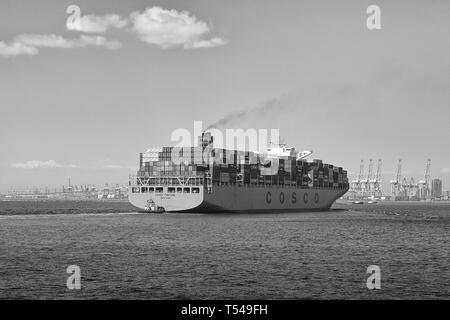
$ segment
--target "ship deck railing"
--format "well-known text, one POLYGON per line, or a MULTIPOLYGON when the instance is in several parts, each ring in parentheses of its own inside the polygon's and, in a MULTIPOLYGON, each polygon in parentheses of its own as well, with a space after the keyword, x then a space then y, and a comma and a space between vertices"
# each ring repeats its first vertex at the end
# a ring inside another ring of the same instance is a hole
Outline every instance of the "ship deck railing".
POLYGON ((169 176, 165 177, 131 177, 130 180, 129 185, 146 186, 207 186, 211 187, 218 186, 234 186, 252 188, 256 188, 275 187, 285 189, 317 189, 340 190, 344 190, 349 188, 349 185, 344 183, 340 186, 314 186, 298 184, 293 182, 281 184, 263 183, 256 182, 254 183, 244 183, 243 181, 233 182, 213 182, 208 185, 208 177, 188 176, 169 176))
POLYGON ((178 176, 156 177, 146 177, 132 176, 129 181, 129 185, 150 186, 156 186, 160 185, 171 186, 200 186, 204 184, 205 177, 191 176, 178 176))
POLYGON ((253 188, 257 188, 274 187, 284 189, 320 189, 337 190, 341 190, 348 189, 348 186, 335 187, 317 186, 312 186, 300 185, 292 183, 293 184, 278 184, 256 183, 245 183, 235 182, 237 183, 231 182, 215 182, 212 187, 217 186, 233 186, 253 188))

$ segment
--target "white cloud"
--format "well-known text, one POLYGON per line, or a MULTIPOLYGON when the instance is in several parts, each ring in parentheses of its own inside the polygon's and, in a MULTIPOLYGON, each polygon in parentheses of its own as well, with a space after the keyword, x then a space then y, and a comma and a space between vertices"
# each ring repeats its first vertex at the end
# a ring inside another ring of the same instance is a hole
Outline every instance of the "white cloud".
POLYGON ((86 166, 81 166, 73 164, 61 164, 53 160, 42 161, 40 160, 31 160, 26 162, 18 163, 14 163, 10 166, 14 168, 25 169, 62 168, 66 168, 93 169, 97 170, 101 169, 122 170, 132 170, 134 171, 138 169, 136 166, 132 166, 128 164, 119 164, 112 162, 111 164, 110 160, 99 161, 99 162, 86 166))
POLYGON ((218 46, 226 44, 226 42, 225 40, 221 38, 216 37, 208 40, 202 40, 196 41, 191 44, 189 44, 186 46, 184 47, 189 48, 206 48, 218 46))
MULTIPOLYGON (((186 49, 209 48, 224 45, 227 41, 219 37, 211 37, 211 27, 204 22, 199 20, 186 11, 169 10, 156 6, 145 9, 143 12, 133 12, 128 19, 116 14, 109 14, 101 16, 93 15, 81 16, 79 24, 67 24, 67 29, 90 33, 103 33, 112 28, 124 28, 131 22, 131 30, 136 33, 141 41, 159 46, 164 49, 179 47, 186 49)), ((37 55, 40 48, 60 48, 64 49, 83 48, 90 46, 101 47, 112 50, 122 47, 120 42, 116 40, 109 40, 102 36, 96 36, 82 35, 78 38, 72 39, 67 39, 60 35, 50 34, 23 34, 18 36, 10 43, 0 42, 0 57, 5 57, 23 55, 37 55)))
POLYGON ((210 39, 205 39, 211 32, 210 28, 204 21, 199 21, 187 11, 167 10, 156 6, 147 9, 143 12, 135 12, 130 15, 133 27, 133 31, 137 33, 138 37, 143 41, 148 43, 157 45, 164 49, 176 47, 182 47, 186 49, 212 47, 222 45, 227 41, 217 37, 210 39))
POLYGON ((111 50, 118 49, 122 47, 122 44, 117 40, 108 40, 104 37, 100 36, 89 36, 81 35, 79 41, 75 43, 80 47, 93 46, 104 47, 111 50))
POLYGON ((54 34, 47 34, 43 35, 37 34, 24 34, 16 37, 14 41, 15 43, 19 43, 37 48, 38 47, 62 48, 69 48, 73 46, 73 41, 67 40, 61 36, 58 36, 54 34))
POLYGON ((108 158, 105 159, 97 160, 87 167, 93 169, 98 169, 102 170, 106 169, 115 170, 132 170, 134 171, 138 169, 136 165, 131 165, 129 161, 123 160, 116 160, 108 158))
POLYGON ((442 172, 445 173, 450 173, 450 168, 443 168, 442 172))
POLYGON ((137 167, 135 166, 129 166, 119 165, 111 164, 106 166, 107 169, 120 169, 133 170, 137 170, 137 167))
POLYGON ((102 36, 90 36, 82 35, 78 38, 74 39, 67 39, 61 36, 53 34, 24 34, 16 37, 10 45, 0 41, 0 55, 5 57, 9 56, 24 55, 35 55, 39 53, 39 48, 61 48, 65 49, 76 48, 84 48, 89 46, 102 47, 112 50, 117 49, 121 47, 121 43, 116 40, 109 40, 102 36))
POLYGON ((7 44, 4 42, 0 41, 0 56, 6 57, 10 56, 25 55, 35 55, 39 52, 37 48, 26 45, 22 43, 19 43, 15 42, 11 44, 7 44))
POLYGON ((67 29, 89 33, 104 33, 111 28, 115 28, 119 29, 125 27, 128 23, 127 19, 122 19, 119 15, 115 14, 108 14, 103 16, 91 15, 85 15, 80 18, 80 24, 66 24, 67 29))
POLYGON ((109 49, 116 49, 121 47, 120 41, 114 40, 108 40, 102 36, 90 36, 82 35, 77 39, 65 39, 64 37, 53 34, 44 35, 34 34, 26 34, 18 36, 15 40, 16 42, 35 47, 63 48, 83 48, 88 46, 92 46, 105 47, 109 49))
POLYGON ((16 168, 27 169, 48 168, 78 168, 78 166, 73 164, 66 165, 58 164, 56 161, 52 160, 44 161, 36 160, 33 160, 22 163, 15 163, 11 165, 12 167, 16 168))

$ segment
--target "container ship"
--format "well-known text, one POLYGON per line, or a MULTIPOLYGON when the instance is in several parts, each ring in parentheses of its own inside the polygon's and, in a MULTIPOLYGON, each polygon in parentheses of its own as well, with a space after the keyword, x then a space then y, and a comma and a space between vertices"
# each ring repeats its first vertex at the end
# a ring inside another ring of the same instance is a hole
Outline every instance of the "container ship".
POLYGON ((340 167, 324 163, 320 160, 306 161, 311 152, 296 152, 295 148, 283 144, 271 145, 263 152, 255 152, 214 148, 213 136, 207 132, 198 138, 198 147, 171 147, 153 148, 140 153, 140 165, 137 174, 130 176, 129 187, 129 200, 132 205, 143 210, 159 212, 211 213, 226 212, 256 212, 321 211, 328 210, 334 202, 348 191, 349 187, 347 172, 340 167))

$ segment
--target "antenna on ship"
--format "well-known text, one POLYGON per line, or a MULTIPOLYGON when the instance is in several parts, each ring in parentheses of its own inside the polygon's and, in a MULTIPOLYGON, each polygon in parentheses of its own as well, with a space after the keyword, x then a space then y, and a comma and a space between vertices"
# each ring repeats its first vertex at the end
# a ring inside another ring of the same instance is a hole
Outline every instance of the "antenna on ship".
MULTIPOLYGON (((280 141, 281 139, 278 135, 278 143, 274 143, 271 139, 269 142, 269 146, 279 147, 281 145, 280 141)), ((272 137, 269 138, 272 139, 272 137)))

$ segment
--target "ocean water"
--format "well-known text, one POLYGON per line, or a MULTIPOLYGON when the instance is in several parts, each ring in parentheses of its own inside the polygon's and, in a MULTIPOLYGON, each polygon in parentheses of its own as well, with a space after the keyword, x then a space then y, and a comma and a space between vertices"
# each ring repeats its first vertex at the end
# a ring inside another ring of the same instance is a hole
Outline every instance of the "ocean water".
POLYGON ((139 213, 127 203, 113 202, 44 201, 40 202, 0 201, 0 299, 11 299, 450 299, 450 203, 404 203, 365 205, 337 204, 329 212, 268 214, 151 214, 139 213), (367 290, 366 281, 369 276, 366 272, 368 265, 378 265, 381 270, 381 290, 367 290), (66 286, 68 275, 65 270, 71 264, 81 268, 81 290, 69 290, 66 286))

